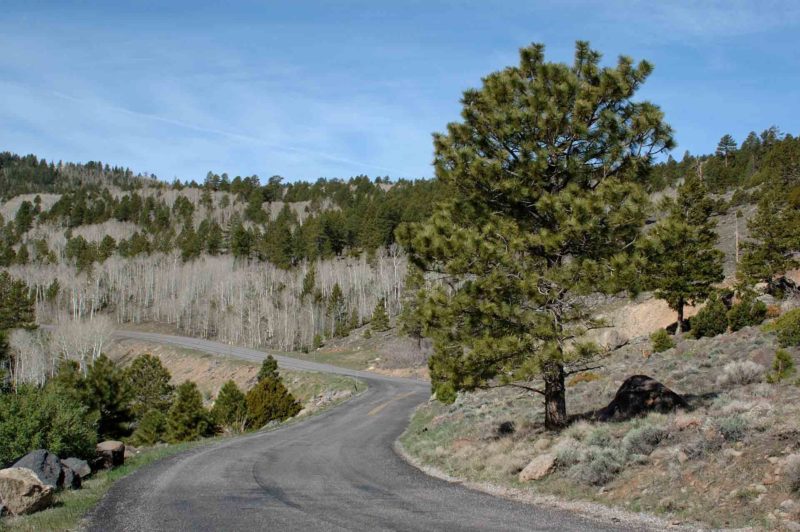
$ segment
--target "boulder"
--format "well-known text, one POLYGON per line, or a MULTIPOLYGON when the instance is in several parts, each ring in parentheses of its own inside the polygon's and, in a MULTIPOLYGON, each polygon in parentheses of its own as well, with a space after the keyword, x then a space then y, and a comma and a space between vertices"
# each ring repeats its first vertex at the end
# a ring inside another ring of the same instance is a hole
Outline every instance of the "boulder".
POLYGON ((599 345, 606 350, 611 351, 618 349, 629 342, 629 338, 618 330, 614 329, 607 329, 600 334, 599 341, 599 345))
POLYGON ((14 467, 0 470, 0 499, 8 512, 14 515, 19 515, 31 513, 44 509, 52 504, 54 488, 40 481, 34 472, 26 468, 14 467))
POLYGON ((81 477, 76 472, 66 465, 62 465, 63 478, 63 482, 62 487, 66 489, 80 489, 81 485, 81 477))
POLYGON ((25 468, 31 470, 38 478, 43 483, 55 489, 63 486, 63 474, 61 461, 55 454, 43 449, 39 449, 29 453, 12 465, 13 468, 25 468))
POLYGON ((554 470, 556 463, 556 454, 547 453, 535 457, 519 474, 519 482, 528 482, 534 480, 538 480, 543 478, 549 474, 554 470))
POLYGON ((68 467, 82 479, 83 479, 91 475, 91 467, 87 461, 72 457, 62 460, 62 464, 68 467))
POLYGON ((682 397, 654 379, 644 375, 634 375, 625 380, 616 393, 615 397, 607 406, 596 413, 596 418, 601 421, 619 421, 626 420, 655 411, 664 413, 680 408, 686 408, 688 405, 682 397))
POLYGON ((123 442, 110 440, 101 442, 96 445, 96 457, 92 465, 93 470, 108 469, 123 465, 124 461, 125 446, 123 442))

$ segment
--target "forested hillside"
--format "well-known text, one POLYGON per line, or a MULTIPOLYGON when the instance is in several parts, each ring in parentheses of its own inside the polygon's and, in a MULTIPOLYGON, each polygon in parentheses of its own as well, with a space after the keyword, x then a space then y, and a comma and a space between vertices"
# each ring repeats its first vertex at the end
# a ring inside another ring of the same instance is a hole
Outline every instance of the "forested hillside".
MULTIPOLYGON (((404 302, 416 308, 414 292, 423 280, 417 279, 407 294, 404 290, 407 262, 403 249, 395 241, 395 230, 402 224, 426 221, 436 204, 448 197, 448 186, 440 180, 398 181, 382 178, 321 179, 315 182, 284 183, 277 175, 263 182, 256 176, 230 178, 209 172, 203 184, 176 181, 168 184, 149 176, 95 162, 84 164, 49 163, 32 155, 22 157, 4 152, 0 158, 3 203, 0 207, 0 265, 28 284, 35 298, 38 321, 53 324, 108 315, 116 323, 153 321, 172 324, 185 333, 243 344, 284 349, 311 349, 370 320, 378 305, 392 316, 400 316, 404 302)), ((675 195, 675 186, 697 177, 704 185, 699 194, 711 201, 707 214, 722 224, 710 229, 732 267, 725 268, 764 282, 791 257, 793 219, 800 203, 800 141, 772 127, 759 134, 751 133, 740 146, 726 134, 713 154, 698 156, 685 154, 680 162, 670 157, 642 176, 653 198, 675 195), (747 240, 748 228, 759 241, 769 240, 771 245, 753 247, 747 240), (775 268, 762 267, 767 258, 775 268)), ((62 355, 77 358, 92 356, 91 342, 84 341, 70 347, 62 340, 62 355)), ((406 332, 421 333, 411 308, 404 315, 406 332)), ((657 219, 665 216, 664 206, 654 200, 652 212, 657 219)))

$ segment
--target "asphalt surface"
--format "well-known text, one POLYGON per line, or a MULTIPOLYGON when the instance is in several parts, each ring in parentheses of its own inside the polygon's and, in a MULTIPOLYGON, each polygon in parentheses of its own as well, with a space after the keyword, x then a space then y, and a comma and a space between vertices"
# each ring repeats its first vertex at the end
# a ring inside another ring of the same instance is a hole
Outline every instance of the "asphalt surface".
MULTIPOLYGON (((429 398, 429 384, 409 379, 397 379, 284 357, 277 357, 280 367, 356 376, 368 382, 369 390, 341 405, 306 420, 272 431, 260 432, 211 444, 156 462, 117 482, 89 516, 87 528, 93 531, 220 531, 259 530, 292 531, 392 530, 425 531, 620 530, 620 526, 612 526, 590 520, 562 510, 524 504, 484 494, 428 476, 403 461, 393 450, 394 442, 406 426, 414 408, 429 398)), ((209 341, 149 333, 123 332, 119 336, 188 347, 220 355, 260 361, 265 353, 209 341)))

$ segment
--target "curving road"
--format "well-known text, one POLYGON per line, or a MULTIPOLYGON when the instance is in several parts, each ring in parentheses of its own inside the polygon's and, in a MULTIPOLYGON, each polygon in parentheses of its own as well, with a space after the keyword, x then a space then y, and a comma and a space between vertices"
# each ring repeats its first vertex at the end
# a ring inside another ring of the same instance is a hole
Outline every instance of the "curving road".
MULTIPOLYGON (((283 368, 326 372, 355 376, 368 382, 369 390, 339 406, 304 421, 269 432, 260 432, 205 446, 156 462, 119 481, 89 516, 87 528, 94 531, 222 531, 251 530, 302 531, 335 531, 422 530, 426 531, 619 530, 619 526, 610 526, 559 510, 523 504, 487 495, 425 475, 402 460, 393 450, 394 441, 403 432, 413 408, 428 398, 428 385, 419 381, 387 377, 284 357, 275 357, 283 368)), ((259 362, 265 356, 262 352, 199 339, 135 332, 120 332, 117 336, 185 347, 259 362)))

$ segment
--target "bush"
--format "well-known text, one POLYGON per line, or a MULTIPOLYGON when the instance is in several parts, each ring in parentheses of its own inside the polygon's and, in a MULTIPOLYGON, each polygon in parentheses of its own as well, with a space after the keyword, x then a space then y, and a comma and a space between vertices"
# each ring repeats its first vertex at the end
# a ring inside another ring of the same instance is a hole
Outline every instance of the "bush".
POLYGON ((571 470, 571 474, 580 482, 591 485, 603 485, 611 481, 623 468, 625 461, 617 450, 609 449, 603 449, 595 447, 589 449, 586 457, 586 461, 575 466, 571 470))
POLYGON ((777 383, 795 373, 795 364, 790 354, 786 351, 782 349, 777 349, 772 365, 772 372, 767 376, 767 381, 771 383, 777 383))
POLYGON ((159 410, 150 410, 141 417, 137 427, 132 436, 132 440, 135 445, 153 445, 164 440, 167 426, 166 418, 163 412, 159 410))
POLYGON ((766 304, 758 300, 752 294, 746 294, 739 303, 734 304, 727 313, 728 325, 732 331, 737 331, 745 327, 758 325, 762 323, 766 317, 767 313, 767 308, 766 304))
POLYGON ((723 438, 727 441, 739 441, 743 439, 747 432, 748 428, 747 422, 741 416, 730 416, 721 419, 718 423, 719 431, 723 438))
POLYGON ((604 427, 598 427, 589 434, 586 440, 586 444, 592 446, 602 447, 606 447, 610 446, 613 440, 611 435, 608 429, 604 427))
POLYGON ((278 378, 278 364, 272 355, 268 355, 262 362, 262 364, 257 375, 257 381, 261 381, 268 378, 278 378))
POLYGON ((282 421, 296 415, 301 409, 300 405, 285 387, 279 378, 268 378, 259 382, 248 392, 246 396, 248 423, 250 427, 257 429, 263 427, 272 420, 282 421))
POLYGON ((88 369, 86 377, 81 385, 83 390, 82 401, 90 410, 99 414, 98 429, 99 438, 114 439, 130 434, 130 422, 134 419, 130 409, 131 401, 131 390, 128 382, 122 370, 112 361, 102 354, 88 369))
POLYGON ((243 431, 246 425, 247 413, 247 405, 244 393, 237 387, 234 381, 229 380, 221 388, 211 412, 216 422, 220 425, 236 431, 243 431))
POLYGON ((675 341, 665 329, 660 329, 651 334, 650 338, 652 343, 652 348, 654 352, 659 353, 675 347, 675 341))
POLYGON ((88 408, 74 398, 60 393, 56 388, 49 386, 43 389, 25 385, 18 387, 16 393, 0 394, 0 467, 35 449, 45 448, 62 457, 75 456, 86 458, 92 456, 97 439, 96 426, 97 414, 89 412, 88 408))
POLYGON ((785 313, 778 318, 764 330, 776 332, 778 338, 779 344, 783 347, 800 346, 800 307, 785 313))
POLYGON ((580 463, 583 459, 586 451, 584 446, 579 442, 572 438, 565 438, 558 443, 554 448, 556 455, 556 463, 559 468, 568 468, 576 464, 580 463))
POLYGON ((649 455, 668 434, 663 428, 650 425, 646 425, 630 430, 623 439, 623 448, 630 454, 649 455))
POLYGON ((377 332, 387 331, 390 327, 389 318, 386 309, 386 302, 384 298, 381 298, 377 304, 373 312, 370 324, 370 330, 377 332))
POLYGON ((705 305, 690 321, 692 334, 695 338, 708 337, 712 337, 725 332, 728 326, 727 315, 727 309, 723 301, 717 296, 712 296, 705 305))
POLYGON ((177 388, 175 401, 169 410, 167 417, 166 437, 169 442, 174 443, 193 440, 213 433, 213 426, 208 411, 204 408, 202 397, 195 383, 187 380, 177 388))
POLYGON ((725 365, 720 376, 717 379, 717 385, 725 387, 734 386, 738 386, 756 383, 762 380, 765 369, 763 366, 751 361, 744 361, 740 362, 732 362, 725 365))
POLYGON ((170 384, 171 376, 168 370, 164 367, 159 358, 150 354, 145 354, 137 357, 125 371, 125 375, 132 393, 131 410, 136 418, 140 419, 151 410, 167 411, 171 404, 174 391, 174 387, 170 384))

